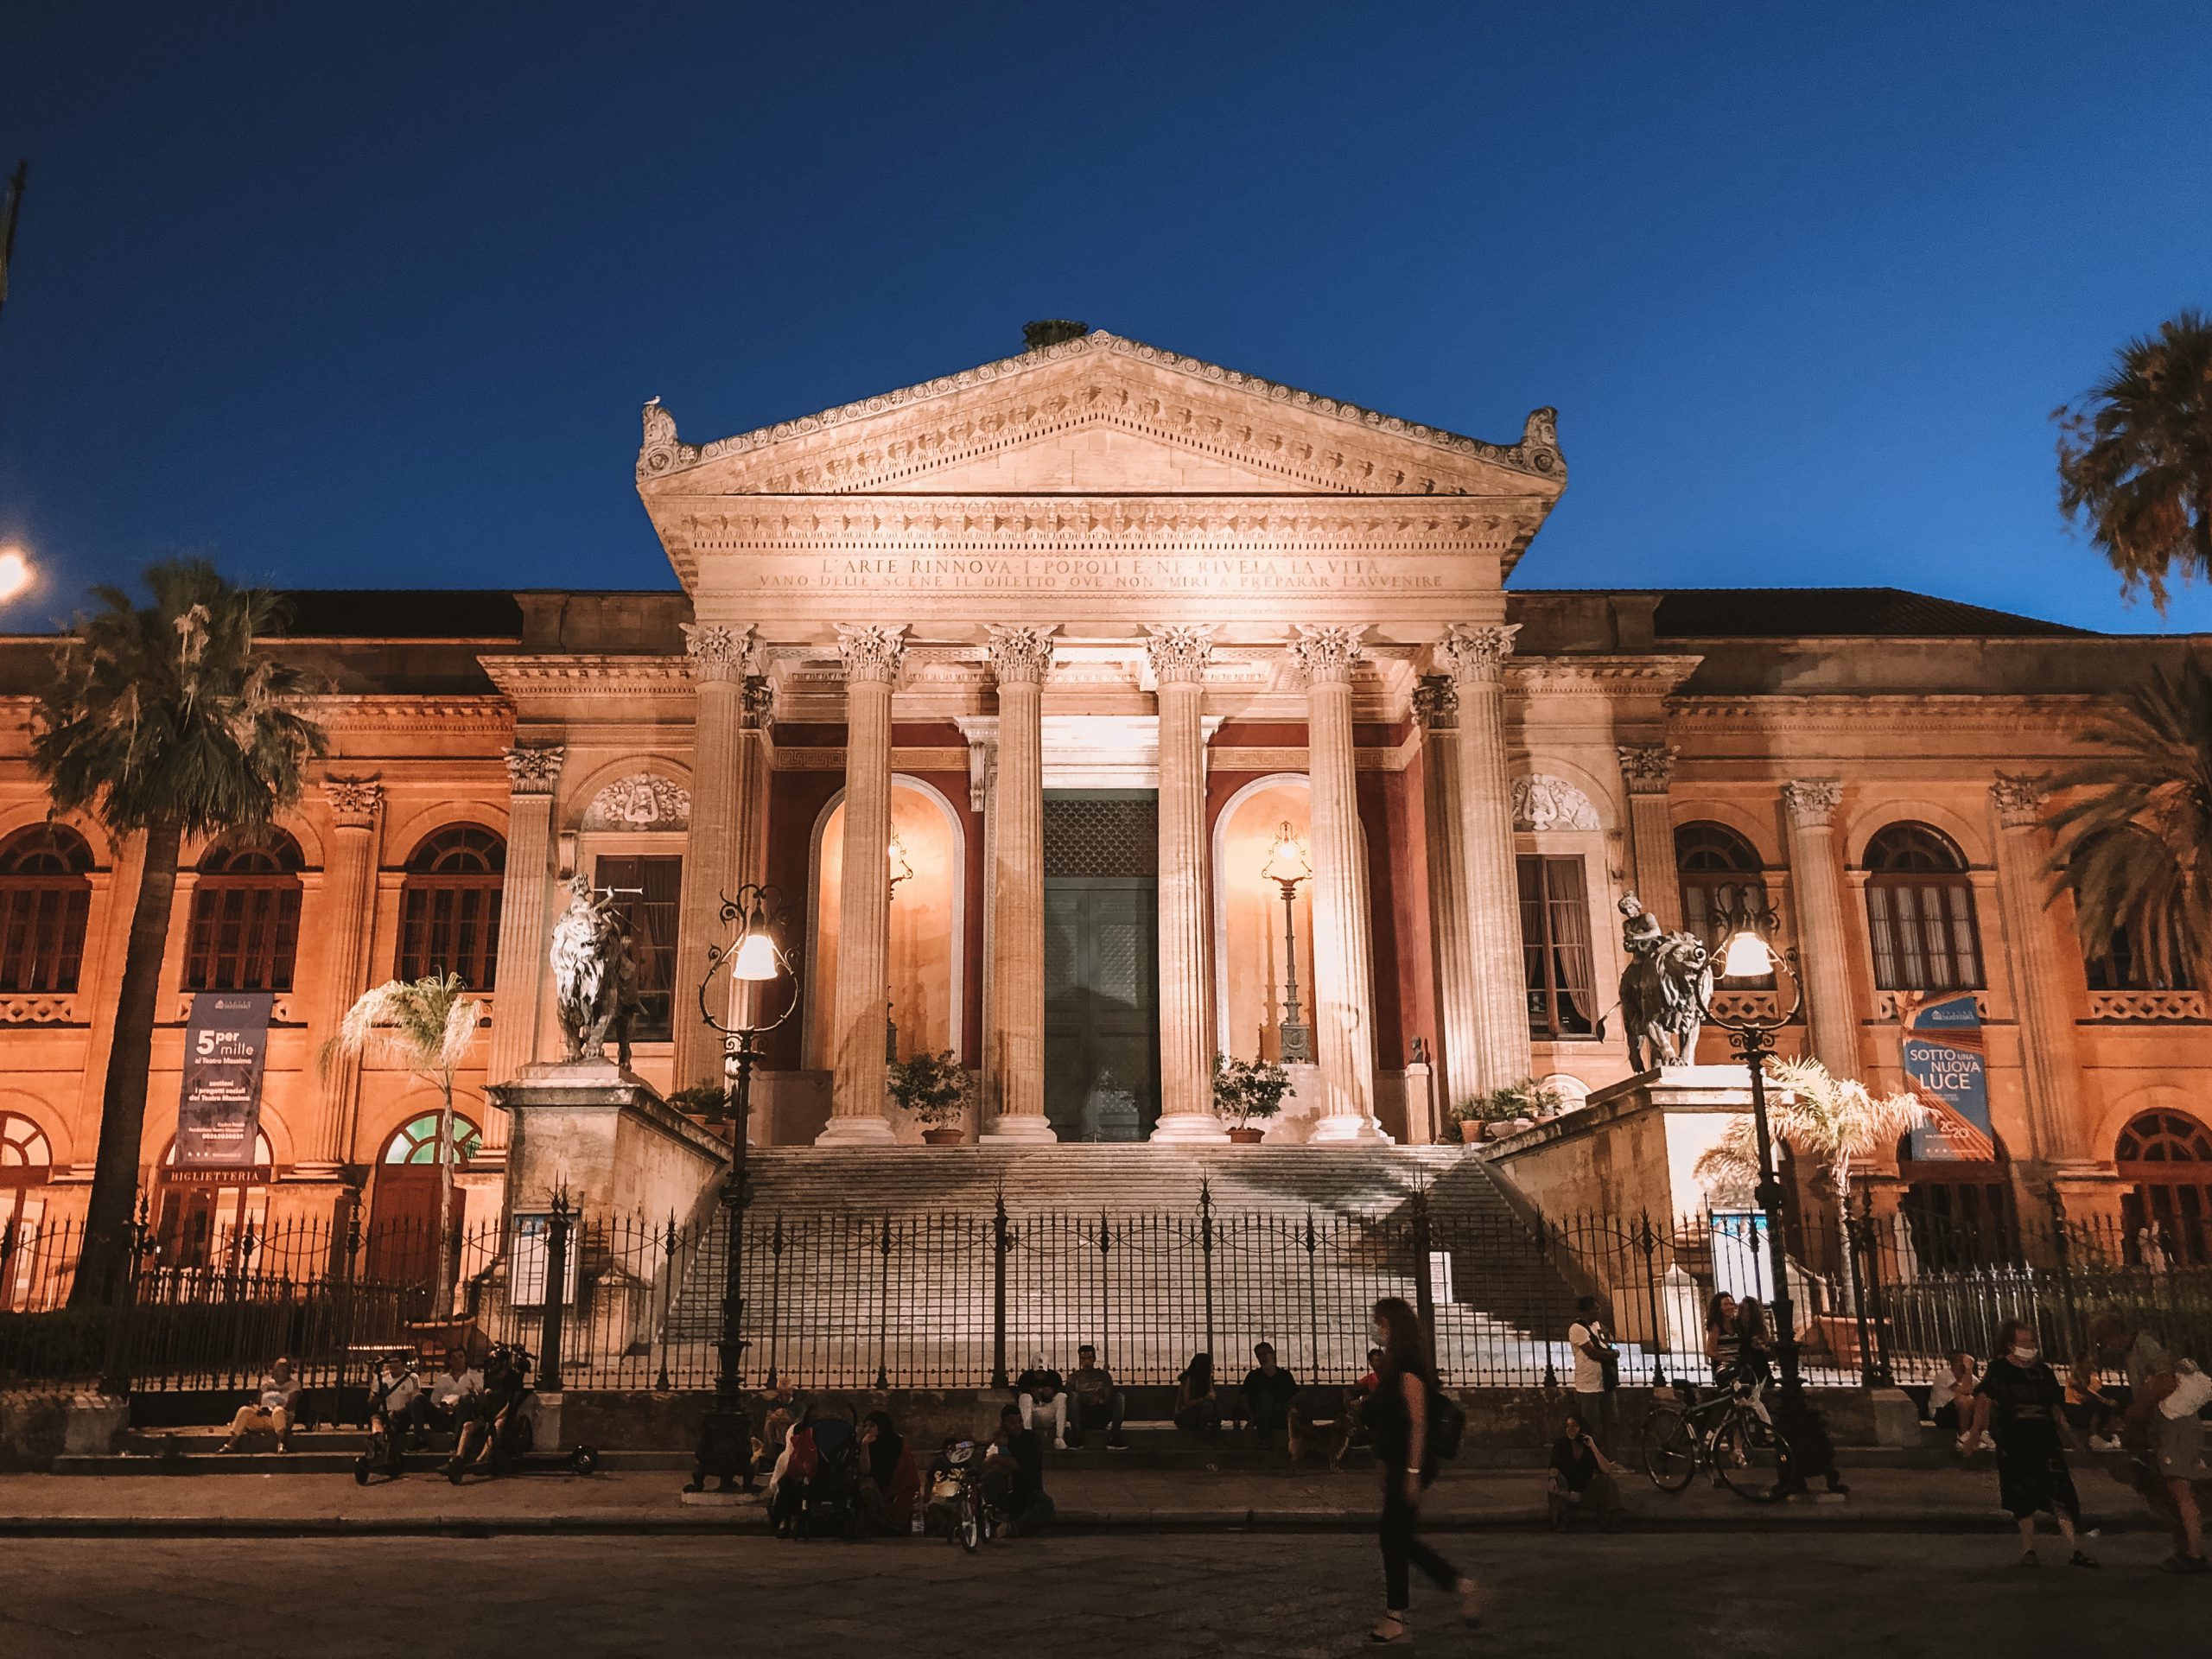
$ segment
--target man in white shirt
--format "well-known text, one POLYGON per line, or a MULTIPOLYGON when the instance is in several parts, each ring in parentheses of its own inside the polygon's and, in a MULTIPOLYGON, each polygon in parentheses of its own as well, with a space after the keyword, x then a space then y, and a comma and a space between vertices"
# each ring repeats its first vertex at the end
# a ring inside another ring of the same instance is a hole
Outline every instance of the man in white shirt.
POLYGON ((457 1346, 448 1349, 442 1369, 434 1376, 427 1388, 417 1393, 410 1403, 407 1420, 412 1438, 419 1446, 431 1428, 456 1433, 476 1414, 486 1386, 481 1373, 470 1366, 465 1350, 457 1346))
POLYGON ((1577 1415, 1584 1426, 1594 1428, 1602 1426, 1606 1433, 1618 1439, 1618 1420, 1615 1393, 1618 1384, 1618 1352, 1604 1323, 1599 1299, 1587 1294, 1578 1300, 1576 1321, 1570 1325, 1567 1338, 1573 1355, 1573 1389, 1576 1397, 1577 1415))
POLYGON ((274 1433, 277 1452, 288 1452, 289 1435, 302 1389, 295 1377, 289 1357, 279 1357, 273 1362, 270 1372, 262 1379, 257 1392, 257 1403, 241 1407, 234 1415, 222 1452, 235 1452, 245 1434, 257 1431, 274 1433))

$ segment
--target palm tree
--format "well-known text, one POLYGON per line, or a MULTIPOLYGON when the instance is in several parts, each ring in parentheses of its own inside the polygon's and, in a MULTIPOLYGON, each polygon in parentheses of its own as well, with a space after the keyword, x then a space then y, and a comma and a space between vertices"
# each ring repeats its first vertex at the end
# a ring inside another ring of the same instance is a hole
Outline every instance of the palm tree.
POLYGON ((106 1299, 127 1268, 160 979, 182 838, 266 825, 299 798, 306 760, 324 752, 324 734, 296 706, 309 687, 301 670, 271 658, 258 643, 280 616, 274 594, 233 586, 202 560, 158 563, 145 574, 154 602, 140 607, 120 588, 96 588, 99 610, 79 618, 57 652, 54 676, 35 709, 30 758, 57 811, 89 810, 118 837, 141 836, 143 855, 104 1085, 99 1136, 83 1249, 70 1299, 77 1306, 106 1299))
MULTIPOLYGON (((1767 1062, 1769 1121, 1774 1138, 1797 1155, 1815 1162, 1827 1175, 1837 1198, 1843 1307, 1856 1306, 1847 1228, 1847 1208, 1853 1169, 1927 1120, 1930 1111, 1910 1091, 1878 1097, 1855 1079, 1838 1078, 1816 1059, 1774 1059, 1767 1062)), ((1732 1121, 1719 1142, 1700 1156, 1693 1173, 1708 1187, 1750 1187, 1760 1179, 1755 1126, 1748 1116, 1732 1121)))
POLYGON ((2057 842, 2052 868, 2058 888, 2072 892, 2083 950, 2093 957, 2103 956, 2123 931, 2153 982, 2206 984, 2212 957, 2212 676, 2193 658, 2177 672, 2160 671, 2083 735, 2101 752, 2050 780, 2056 804, 2045 819, 2057 842))
POLYGON ((2151 337, 2134 340, 2121 349, 2111 372, 2077 403, 2054 412, 2062 433, 2058 446, 2061 508, 2076 524, 2086 519, 2091 537, 2122 577, 2124 593, 2146 589, 2160 611, 2165 608, 2169 575, 2188 579, 2212 575, 2212 316, 2184 308, 2151 337))
POLYGON ((454 1162, 454 1096, 455 1077, 473 1046, 483 1010, 481 1002, 465 995, 465 983, 458 975, 435 975, 410 982, 393 979, 366 992, 346 1012, 337 1034, 322 1046, 318 1059, 325 1071, 335 1058, 374 1051, 399 1062, 413 1075, 438 1089, 442 1101, 435 1154, 440 1179, 438 1292, 448 1295, 453 1284, 452 1231, 453 1170, 454 1162))

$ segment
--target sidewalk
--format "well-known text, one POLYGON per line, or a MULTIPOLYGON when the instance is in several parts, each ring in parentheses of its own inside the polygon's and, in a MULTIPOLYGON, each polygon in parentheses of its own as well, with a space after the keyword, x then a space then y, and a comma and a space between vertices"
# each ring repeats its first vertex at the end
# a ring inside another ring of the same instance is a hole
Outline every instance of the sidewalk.
MULTIPOLYGON (((456 1487, 430 1474, 362 1488, 343 1475, 0 1476, 0 1536, 457 1535, 544 1533, 752 1533, 763 1528, 759 1504, 697 1508, 680 1502, 681 1474, 628 1471, 590 1476, 533 1475, 456 1487)), ((1134 1471, 1057 1474, 1049 1479, 1063 1531, 1365 1530, 1373 1525, 1376 1498, 1373 1472, 1285 1476, 1134 1471)), ((1738 1532, 1788 1528, 1814 1531, 2005 1532, 2012 1523, 1997 1509, 1994 1473, 1987 1470, 1847 1470, 1849 1500, 1755 1503, 1700 1485, 1669 1498, 1633 1474, 1622 1482, 1633 1531, 1738 1532)), ((1432 1491, 1424 1515, 1433 1529, 1537 1529, 1545 1522, 1540 1473, 1449 1472, 1432 1491)), ((2154 1529, 2139 1500, 2097 1470, 2077 1471, 2088 1525, 2111 1532, 2154 1529)))

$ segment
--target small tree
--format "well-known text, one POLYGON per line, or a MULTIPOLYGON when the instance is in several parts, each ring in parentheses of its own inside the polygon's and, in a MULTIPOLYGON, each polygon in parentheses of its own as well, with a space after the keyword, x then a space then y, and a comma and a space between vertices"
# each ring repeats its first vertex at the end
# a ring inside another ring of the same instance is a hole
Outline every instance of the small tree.
POLYGON ((899 1108, 912 1112, 930 1129, 956 1127, 965 1116, 971 1085, 970 1075, 955 1061, 950 1049, 938 1053, 920 1052, 909 1060, 893 1063, 889 1068, 888 1090, 892 1100, 899 1108))
POLYGON ((1230 1128, 1247 1128, 1252 1118, 1268 1119, 1278 1115, 1293 1084, 1286 1068, 1263 1059, 1246 1062, 1217 1052, 1214 1058, 1212 1094, 1215 1115, 1230 1121, 1230 1128))
MULTIPOLYGON (((1847 1229, 1847 1208, 1853 1168, 1929 1119, 1929 1110, 1910 1091, 1877 1097, 1857 1080, 1836 1077, 1816 1059, 1768 1060, 1768 1116, 1774 1138, 1823 1171, 1836 1193, 1844 1307, 1855 1306, 1855 1287, 1847 1229)), ((1720 1141, 1700 1156, 1693 1173, 1710 1190, 1754 1187, 1759 1179, 1756 1125, 1749 1116, 1733 1120, 1720 1141)))
POLYGON ((338 1033, 321 1046, 318 1061, 325 1073, 337 1058, 378 1052, 399 1062, 412 1075, 438 1089, 442 1101, 435 1156, 440 1179, 438 1285, 441 1294, 449 1294, 454 1276, 451 1221, 454 1154, 454 1079, 474 1045, 483 1004, 465 995, 464 982, 456 975, 438 975, 412 982, 390 981, 364 994, 344 1015, 338 1033))

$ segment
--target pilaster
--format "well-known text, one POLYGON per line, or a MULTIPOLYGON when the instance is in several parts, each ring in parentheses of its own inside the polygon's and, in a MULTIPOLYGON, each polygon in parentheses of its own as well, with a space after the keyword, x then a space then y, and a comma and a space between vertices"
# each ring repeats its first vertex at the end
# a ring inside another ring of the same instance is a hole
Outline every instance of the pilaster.
POLYGON ((1805 998, 1808 1039, 1814 1057, 1837 1077, 1859 1078, 1864 1064, 1850 973, 1851 940, 1845 912, 1841 856, 1832 823, 1843 791, 1840 779, 1819 778, 1786 781, 1781 790, 1788 826, 1791 892, 1796 903, 1800 971, 1805 998))
POLYGON ((1421 763, 1433 956, 1439 1024, 1437 1056, 1432 1084, 1437 1103, 1446 1109, 1478 1091, 1482 989, 1475 969, 1469 905, 1458 729, 1459 697, 1449 675, 1426 675, 1413 695, 1413 714, 1422 732, 1421 763))
POLYGON ((1507 766, 1503 677, 1519 625, 1456 625, 1452 626, 1439 651, 1458 694, 1459 781, 1472 968, 1479 991, 1472 1076, 1464 1077, 1454 1066, 1450 1086, 1463 1094, 1485 1092, 1522 1080, 1531 1070, 1510 778, 1507 766))
MULTIPOLYGON (((332 778, 322 785, 333 825, 319 909, 324 975, 309 1019, 310 1039, 317 1044, 334 1035, 346 1013, 367 985, 369 941, 372 936, 378 827, 381 816, 383 785, 372 779, 332 778)), ((359 1071, 358 1058, 336 1058, 320 1078, 318 1109, 304 1157, 295 1166, 295 1174, 307 1179, 334 1174, 351 1159, 353 1121, 358 1108, 359 1071)))
POLYGON ((2074 1011, 2057 952, 2059 938, 2047 903, 2049 850, 2042 828, 2044 788, 2038 779, 1999 773, 1990 788, 1998 891, 2015 995, 2028 1117, 2036 1159, 2052 1165, 2079 1164, 2088 1154, 2078 1092, 2080 1073, 2074 1011))
POLYGON ((718 1081, 722 1071, 722 1040, 702 1020, 695 1001, 718 926, 720 899, 740 885, 739 862, 743 700, 750 629, 704 624, 686 626, 687 660, 695 689, 694 741, 691 811, 682 881, 672 1001, 672 1084, 677 1090, 718 1081))
POLYGON ((1663 743, 1620 744, 1617 749, 1626 792, 1636 892, 1644 906, 1669 931, 1682 925, 1679 878, 1675 861, 1669 797, 1677 749, 1663 743))
POLYGON ((840 625, 838 644, 847 677, 846 776, 834 1029, 832 1115, 816 1143, 822 1146, 889 1144, 895 1137, 887 1116, 887 1063, 885 1054, 889 894, 887 871, 891 809, 890 740, 893 690, 905 656, 905 626, 840 625))
MULTIPOLYGON (((553 874, 552 808, 564 757, 563 747, 518 745, 504 753, 510 779, 509 825, 491 1037, 486 1064, 486 1084, 508 1082, 536 1058, 548 938, 546 908, 553 874)), ((503 1154, 508 1141, 508 1121, 505 1111, 490 1107, 482 1130, 486 1154, 503 1154)))

